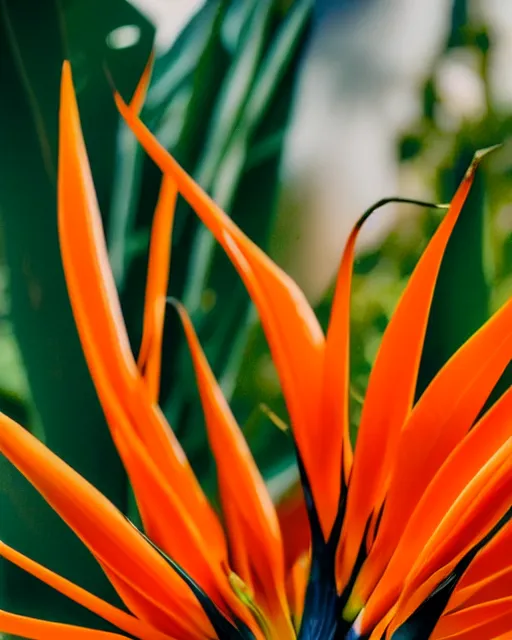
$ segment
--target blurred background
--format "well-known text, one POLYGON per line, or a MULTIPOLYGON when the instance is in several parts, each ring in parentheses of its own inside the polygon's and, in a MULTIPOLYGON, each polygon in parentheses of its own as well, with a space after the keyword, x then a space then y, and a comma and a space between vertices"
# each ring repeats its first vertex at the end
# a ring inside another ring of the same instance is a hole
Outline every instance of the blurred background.
MULTIPOLYGON (((117 117, 106 75, 106 68, 125 97, 129 98, 153 46, 157 54, 143 119, 163 143, 243 229, 298 281, 326 326, 336 269, 352 223, 375 201, 392 195, 448 203, 476 149, 507 141, 512 131, 512 5, 509 0, 132 0, 40 0, 0 0, 0 410, 23 423, 136 521, 137 514, 128 482, 112 444, 81 351, 66 294, 58 248, 55 191, 59 76, 63 58, 71 59, 86 142, 103 218, 112 266, 135 354, 139 348, 149 232, 161 176, 117 117)), ((174 231, 170 291, 188 307, 207 354, 277 502, 294 489, 297 476, 279 384, 255 314, 232 267, 184 203, 180 202, 174 231)), ((512 150, 506 145, 484 163, 443 262, 430 322, 418 393, 450 356, 512 292, 512 150)), ((351 423, 355 435, 368 375, 385 326, 407 278, 440 219, 439 211, 391 204, 376 213, 366 225, 358 247, 352 309, 352 372, 351 423)), ((99 595, 115 601, 114 593, 87 553, 10 465, 0 458, 0 538, 99 595)), ((215 468, 208 451, 191 364, 178 323, 170 309, 165 330, 161 405, 211 499, 216 502, 215 468)), ((0 606, 16 611, 61 620, 95 620, 5 563, 0 565, 0 606)))

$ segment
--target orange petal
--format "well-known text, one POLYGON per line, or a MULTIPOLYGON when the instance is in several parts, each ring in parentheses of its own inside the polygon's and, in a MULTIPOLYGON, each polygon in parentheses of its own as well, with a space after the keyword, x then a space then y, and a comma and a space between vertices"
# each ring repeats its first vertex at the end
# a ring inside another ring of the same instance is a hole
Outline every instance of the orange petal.
POLYGON ((412 408, 421 354, 436 281, 445 249, 473 181, 475 170, 486 151, 477 153, 465 177, 453 199, 449 210, 423 254, 414 271, 384 334, 369 381, 362 413, 350 483, 342 540, 343 554, 339 554, 338 578, 341 586, 347 582, 358 553, 366 525, 372 513, 376 515, 384 499, 388 477, 394 461, 400 432, 412 408))
MULTIPOLYGON (((197 602, 182 581, 166 563, 140 536, 113 505, 97 490, 29 433, 4 415, 0 414, 0 450, 11 463, 32 483, 50 505, 70 527, 103 565, 119 573, 128 583, 137 585, 141 593, 153 599, 175 625, 189 633, 193 630, 206 632, 209 625, 197 602)), ((140 606, 144 609, 144 596, 140 596, 140 606)))
POLYGON ((166 640, 168 636, 152 628, 148 625, 129 614, 108 603, 32 560, 0 541, 0 556, 32 575, 75 602, 99 616, 125 632, 143 640, 166 640))
POLYGON ((506 566, 507 562, 503 562, 504 555, 502 558, 503 567, 499 572, 492 574, 491 572, 485 579, 464 588, 458 588, 453 595, 447 607, 447 612, 451 613, 457 610, 465 609, 488 601, 500 599, 512 594, 512 558, 508 562, 508 566, 506 566))
POLYGON ((278 637, 294 636, 289 620, 290 616, 286 598, 283 547, 278 519, 269 494, 245 440, 210 368, 188 315, 182 305, 176 304, 185 332, 192 357, 206 422, 209 441, 216 462, 222 505, 228 507, 224 511, 229 534, 232 528, 237 532, 229 537, 234 559, 238 561, 234 568, 247 585, 253 589, 257 600, 266 610, 275 625, 278 618, 285 628, 278 637))
POLYGON ((398 603, 397 613, 391 626, 391 632, 411 615, 433 590, 452 570, 460 558, 489 531, 503 516, 510 507, 510 497, 512 493, 512 436, 506 442, 480 471, 461 493, 423 549, 406 581, 398 603))
POLYGON ((143 333, 138 362, 138 366, 143 375, 151 401, 157 403, 159 394, 162 344, 165 315, 172 236, 172 227, 177 197, 177 190, 174 179, 164 176, 161 187, 152 227, 144 311, 143 333))
MULTIPOLYGON (((344 480, 346 484, 351 471, 353 456, 349 430, 349 396, 350 374, 349 370, 350 340, 350 306, 355 245, 358 234, 364 221, 362 218, 353 228, 344 250, 337 278, 326 340, 322 406, 322 424, 324 428, 320 430, 317 437, 321 441, 324 454, 320 473, 323 477, 324 490, 321 499, 325 504, 323 508, 329 515, 329 522, 331 527, 336 515, 340 497, 342 476, 339 470, 343 468, 344 480)), ((330 533, 324 530, 324 535, 330 533)))
POLYGON ((130 101, 130 108, 138 115, 141 111, 145 101, 151 78, 154 63, 155 55, 154 51, 152 51, 149 57, 144 70, 130 101))
MULTIPOLYGON (((145 529, 152 541, 174 558, 202 587, 220 608, 226 613, 225 602, 229 603, 231 610, 238 613, 240 618, 244 617, 238 602, 229 586, 223 567, 227 562, 227 550, 219 556, 214 546, 204 544, 204 535, 188 512, 188 505, 184 504, 175 490, 174 485, 167 480, 151 458, 137 435, 131 427, 123 410, 111 388, 95 345, 91 340, 89 353, 91 368, 95 375, 96 383, 105 395, 105 411, 114 441, 132 482, 145 529), (175 524, 169 528, 170 520, 175 524)), ((84 337, 87 341, 88 331, 84 330, 84 337)))
MULTIPOLYGON (((510 415, 512 411, 512 390, 510 388, 470 432, 448 458, 429 485, 410 518, 383 575, 366 605, 364 613, 364 623, 370 627, 376 622, 398 597, 407 575, 425 546, 458 497, 486 464, 507 441, 510 436, 510 415)), ((487 554, 501 538, 503 531, 483 550, 479 553, 473 563, 479 563, 480 554, 487 554)), ((475 574, 475 579, 486 573, 484 568, 481 574, 475 574)))
POLYGON ((0 610, 0 632, 22 637, 28 640, 113 640, 124 639, 129 640, 128 636, 102 631, 95 630, 64 624, 40 620, 10 613, 0 610))
POLYGON ((384 571, 410 517, 427 486, 448 456, 467 433, 504 370, 512 358, 512 299, 459 349, 433 380, 414 408, 400 435, 395 464, 392 473, 376 540, 355 584, 354 590, 361 601, 366 602, 376 583, 384 571))
POLYGON ((223 534, 217 518, 207 501, 178 442, 157 407, 150 401, 131 352, 106 249, 99 211, 81 130, 69 63, 65 62, 62 75, 60 121, 58 203, 59 211, 59 234, 65 274, 76 323, 86 358, 104 410, 108 413, 109 393, 97 383, 98 370, 93 361, 93 350, 97 353, 117 401, 122 404, 130 422, 164 477, 171 479, 178 495, 199 528, 210 531, 212 549, 222 556, 225 549, 223 534))
POLYGON ((259 313, 280 378, 290 414, 295 438, 312 484, 315 498, 323 491, 315 476, 321 455, 316 436, 319 427, 321 386, 324 345, 324 338, 316 317, 296 284, 255 245, 241 231, 165 150, 143 124, 117 94, 116 101, 121 114, 155 163, 168 175, 175 179, 180 192, 220 243, 240 275, 259 313))
POLYGON ((472 588, 476 585, 480 585, 487 580, 489 576, 500 573, 504 569, 503 559, 508 557, 509 551, 512 547, 512 520, 501 530, 485 548, 480 551, 467 570, 462 577, 455 592, 454 597, 457 595, 458 590, 464 591, 468 588, 472 588))
MULTIPOLYGON (((482 635, 482 626, 500 622, 505 617, 512 626, 512 596, 497 600, 491 601, 472 607, 466 608, 455 613, 443 616, 436 627, 432 636, 432 640, 439 640, 478 630, 480 636, 473 636, 482 639, 487 638, 494 638, 495 635, 482 635)), ((508 627, 508 630, 512 632, 512 627, 508 627)))

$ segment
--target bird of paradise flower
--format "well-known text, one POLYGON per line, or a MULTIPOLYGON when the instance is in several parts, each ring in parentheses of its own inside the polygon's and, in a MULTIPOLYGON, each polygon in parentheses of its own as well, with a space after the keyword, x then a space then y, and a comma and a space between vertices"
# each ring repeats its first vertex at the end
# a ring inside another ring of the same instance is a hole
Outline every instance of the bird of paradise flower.
POLYGON ((487 412, 481 410, 512 356, 512 301, 507 302, 442 368, 417 401, 414 395, 432 297, 443 254, 484 152, 477 153, 443 220, 416 267, 385 332, 367 388, 355 450, 351 446, 348 427, 349 354, 349 309, 354 246, 365 215, 352 231, 342 257, 327 335, 323 332, 297 285, 245 236, 157 142, 138 117, 150 76, 146 71, 129 105, 115 94, 120 113, 164 175, 152 229, 142 343, 137 363, 131 352, 110 267, 99 212, 83 140, 69 63, 64 63, 61 91, 58 193, 58 220, 63 264, 73 312, 87 362, 113 438, 131 480, 144 527, 141 533, 97 490, 23 428, 2 414, 0 418, 0 450, 30 481, 93 554, 126 606, 125 610, 113 606, 0 542, 0 555, 117 627, 119 634, 0 612, 0 631, 38 640, 138 638, 142 640, 259 640, 371 638, 399 640, 512 638, 512 389, 507 390, 487 412), (288 406, 307 512, 310 536, 283 527, 246 443, 212 373, 184 307, 175 302, 191 352, 210 443, 216 461, 223 520, 208 503, 179 444, 158 407, 163 318, 165 313, 173 212, 178 193, 185 198, 221 244, 242 279, 260 315, 288 406))

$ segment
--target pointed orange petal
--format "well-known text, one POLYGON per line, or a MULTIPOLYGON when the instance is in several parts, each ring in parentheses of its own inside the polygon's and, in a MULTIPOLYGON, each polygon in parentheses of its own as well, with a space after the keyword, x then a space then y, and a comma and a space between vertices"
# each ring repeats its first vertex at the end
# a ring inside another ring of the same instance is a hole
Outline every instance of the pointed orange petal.
POLYGON ((451 452, 467 433, 504 370, 512 358, 512 299, 459 349, 433 380, 414 408, 400 435, 395 464, 392 473, 376 540, 367 560, 360 573, 354 589, 360 599, 365 602, 385 569, 409 519, 429 483, 451 452))
POLYGON ((231 611, 236 612, 243 618, 243 612, 239 612, 239 603, 229 586, 223 567, 227 562, 227 549, 220 550, 213 544, 204 545, 204 535, 188 512, 188 505, 183 503, 174 486, 161 472, 149 455, 138 436, 131 427, 128 420, 109 383, 94 342, 92 340, 89 352, 91 369, 94 373, 96 382, 105 395, 105 413, 117 448, 130 477, 146 532, 154 543, 163 549, 191 575, 226 614, 225 603, 230 605, 231 611), (169 528, 169 521, 174 522, 173 527, 169 528))
POLYGON ((172 239, 172 228, 177 197, 177 189, 174 180, 164 175, 161 187, 152 227, 144 310, 143 333, 138 362, 138 366, 143 375, 152 402, 158 402, 160 382, 161 354, 165 314, 172 239))
MULTIPOLYGON (((454 596, 457 594, 457 590, 463 591, 467 588, 471 588, 484 582, 491 575, 497 574, 504 569, 503 559, 508 557, 509 552, 512 547, 512 521, 510 521, 495 537, 484 549, 480 551, 467 570, 461 579, 454 596)), ((512 563, 511 557, 510 563, 512 563)))
MULTIPOLYGON (((324 504, 323 508, 328 514, 329 529, 331 527, 337 512, 340 496, 342 475, 339 470, 343 468, 344 479, 347 483, 351 471, 353 456, 349 430, 349 396, 350 374, 349 370, 350 340, 350 306, 355 245, 363 220, 361 220, 352 230, 344 250, 337 278, 326 340, 322 405, 322 424, 324 428, 320 430, 317 437, 322 443, 323 457, 321 469, 319 473, 323 478, 324 491, 320 499, 324 504)), ((329 532, 324 530, 324 536, 329 532)))
POLYGON ((141 111, 144 104, 151 79, 155 56, 154 50, 151 53, 131 99, 129 105, 132 110, 138 115, 141 111))
MULTIPOLYGON (((455 613, 442 616, 433 633, 432 640, 438 640, 451 637, 455 635, 477 630, 482 634, 482 625, 488 625, 501 620, 505 615, 512 625, 512 595, 498 600, 486 602, 476 606, 467 608, 455 613)), ((493 635, 479 635, 480 639, 488 638, 490 639, 495 637, 494 633, 493 635)), ((507 629, 512 632, 512 628, 507 629)))
POLYGON ((324 345, 324 338, 316 317, 296 284, 255 245, 241 231, 165 150, 117 94, 116 101, 121 114, 155 163, 167 174, 175 179, 179 190, 222 246, 240 275, 258 310, 280 378, 291 417, 294 435, 312 484, 315 497, 322 491, 314 474, 320 454, 316 439, 316 433, 319 423, 319 414, 324 345))
POLYGON ((164 476, 172 479, 176 492, 198 526, 211 532, 212 547, 222 552, 224 544, 223 535, 219 522, 204 495, 179 444, 156 406, 149 401, 147 391, 138 371, 130 347, 110 266, 97 202, 81 130, 76 100, 69 63, 63 65, 61 92, 58 189, 59 233, 65 275, 76 323, 86 358, 104 410, 108 414, 109 393, 121 402, 130 421, 151 457, 164 476), (113 392, 107 391, 97 384, 97 363, 93 362, 93 350, 98 355, 113 392))
MULTIPOLYGON (((234 558, 242 561, 233 568, 247 584, 254 590, 258 601, 263 600, 272 613, 271 617, 289 621, 289 612, 286 598, 283 547, 277 516, 267 489, 241 432, 207 361, 191 322, 183 306, 178 303, 176 307, 181 319, 192 357, 206 422, 209 441, 216 462, 222 504, 230 506, 225 511, 228 533, 233 525, 237 534, 229 536, 234 558)), ((290 625, 289 636, 293 636, 290 625)))
POLYGON ((512 559, 510 559, 507 567, 502 557, 503 568, 498 573, 490 573, 486 578, 481 581, 464 588, 458 588, 453 595, 447 607, 447 612, 451 613, 455 611, 478 605, 488 601, 501 599, 512 594, 512 559))
POLYGON ((108 603, 32 560, 0 541, 0 556, 37 578, 62 594, 106 620, 123 631, 143 640, 166 640, 167 636, 127 613, 108 603))
MULTIPOLYGON (((148 545, 119 512, 103 495, 29 433, 9 418, 0 413, 0 450, 11 463, 32 483, 50 505, 77 535, 101 563, 118 572, 127 582, 136 584, 142 592, 153 598, 165 612, 168 617, 184 629, 197 628, 209 629, 209 625, 197 602, 183 582, 158 554, 148 545)), ((144 605, 143 597, 140 606, 144 605)))
MULTIPOLYGON (((384 572, 366 605, 364 616, 365 625, 372 626, 397 599, 407 575, 428 542, 452 506, 470 483, 507 441, 510 437, 510 414, 512 410, 512 390, 510 388, 470 432, 448 458, 429 485, 414 511, 411 515, 393 554, 384 572)), ((477 557, 473 562, 478 563, 480 554, 487 554, 502 537, 500 533, 477 557)))
POLYGON ((346 583, 356 559, 368 519, 379 510, 384 497, 389 473, 394 461, 400 432, 412 406, 427 323, 437 277, 445 249, 473 181, 475 170, 484 153, 479 151, 453 199, 448 212, 423 254, 413 273, 384 334, 369 381, 359 429, 352 471, 342 538, 343 554, 338 555, 339 562, 338 573, 340 584, 346 583))
POLYGON ((64 624, 40 620, 10 613, 0 610, 0 632, 18 636, 31 640, 115 640, 124 639, 129 640, 128 636, 102 631, 95 630, 64 624))
POLYGON ((397 612, 390 629, 391 633, 423 602, 433 590, 451 571, 461 557, 489 531, 503 516, 510 507, 510 497, 512 493, 512 436, 506 442, 464 489, 424 547, 406 581, 398 603, 397 612))

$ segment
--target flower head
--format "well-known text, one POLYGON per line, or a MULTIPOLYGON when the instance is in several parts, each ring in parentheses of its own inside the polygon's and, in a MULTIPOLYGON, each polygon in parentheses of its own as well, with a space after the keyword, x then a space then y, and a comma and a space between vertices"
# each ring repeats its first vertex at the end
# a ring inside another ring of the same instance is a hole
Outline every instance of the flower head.
POLYGON ((348 427, 349 354, 349 308, 354 247, 364 216, 353 230, 342 257, 328 330, 326 337, 298 286, 245 236, 160 145, 137 117, 149 79, 146 71, 130 105, 115 95, 120 113, 164 175, 152 230, 141 349, 137 361, 131 351, 107 255, 99 212, 82 135, 70 68, 66 62, 62 74, 58 194, 58 220, 63 264, 74 316, 87 362, 114 441, 133 485, 145 532, 139 531, 98 491, 24 429, 4 415, 0 416, 0 450, 32 483, 93 554, 126 606, 124 611, 96 597, 0 542, 0 554, 112 624, 119 633, 103 632, 0 612, 0 631, 35 639, 139 638, 143 640, 282 640, 377 639, 507 638, 512 633, 512 422, 512 393, 510 389, 485 413, 483 407, 512 356, 512 301, 507 302, 443 367, 417 401, 416 385, 434 287, 444 252, 468 192, 481 154, 477 154, 438 229, 421 258, 385 332, 368 385, 355 450, 351 446, 348 427), (173 212, 178 193, 183 196, 220 243, 242 279, 258 311, 281 382, 289 412, 304 497, 287 506, 292 514, 306 505, 309 535, 283 525, 241 432, 214 377, 184 307, 175 302, 191 352, 211 449, 216 461, 222 516, 210 506, 179 444, 158 406, 163 319, 165 315, 173 212))

